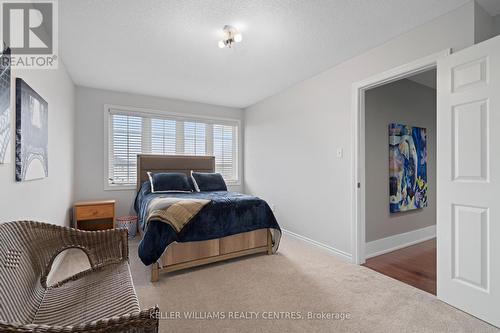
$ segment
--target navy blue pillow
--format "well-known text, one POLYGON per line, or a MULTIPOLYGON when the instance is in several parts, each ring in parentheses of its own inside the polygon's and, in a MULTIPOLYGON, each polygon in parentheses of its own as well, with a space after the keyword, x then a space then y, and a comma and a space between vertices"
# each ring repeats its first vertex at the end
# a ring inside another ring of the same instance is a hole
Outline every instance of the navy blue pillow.
POLYGON ((227 187, 225 182, 221 174, 217 173, 205 173, 195 172, 191 171, 191 176, 193 179, 195 185, 195 189, 199 192, 200 191, 227 191, 227 187))
POLYGON ((189 182, 186 174, 182 173, 175 173, 171 172, 163 173, 155 173, 147 172, 150 179, 152 193, 165 192, 192 192, 193 189, 189 182))

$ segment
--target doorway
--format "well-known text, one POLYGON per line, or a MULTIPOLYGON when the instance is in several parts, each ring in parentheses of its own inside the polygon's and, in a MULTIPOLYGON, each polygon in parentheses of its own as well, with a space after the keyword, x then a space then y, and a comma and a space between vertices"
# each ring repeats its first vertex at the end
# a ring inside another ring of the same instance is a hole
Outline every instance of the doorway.
POLYGON ((352 154, 352 261, 358 265, 366 262, 365 243, 365 176, 366 172, 365 157, 365 92, 369 89, 423 72, 431 68, 437 67, 437 154, 440 158, 436 161, 437 201, 437 298, 451 305, 499 327, 498 310, 500 305, 499 282, 500 271, 498 263, 499 243, 495 242, 500 234, 497 199, 500 188, 498 177, 499 155, 494 153, 494 142, 498 142, 499 132, 494 130, 500 123, 500 94, 500 35, 455 53, 442 52, 380 74, 353 85, 352 133, 354 142, 352 154))
POLYGON ((374 76, 353 85, 353 103, 352 132, 354 145, 352 154, 353 156, 352 165, 353 175, 352 179, 353 183, 351 195, 353 199, 352 214, 352 261, 356 264, 364 264, 366 260, 366 241, 365 206, 366 202, 365 183, 366 179, 365 146, 365 104, 366 92, 371 89, 378 87, 428 71, 436 68, 438 60, 450 55, 450 50, 445 50, 374 76))
MULTIPOLYGON (((355 142, 353 154, 353 168, 354 172, 353 183, 353 207, 352 244, 353 262, 357 264, 365 264, 367 257, 374 257, 388 253, 402 248, 401 244, 410 245, 405 230, 399 230, 398 234, 404 233, 399 237, 377 242, 382 246, 378 249, 373 247, 371 231, 369 228, 367 237, 366 218, 367 190, 366 185, 367 175, 370 171, 366 161, 366 97, 370 90, 396 83, 412 77, 411 84, 423 84, 414 81, 417 76, 425 77, 427 72, 436 71, 437 60, 449 55, 451 50, 446 50, 382 73, 357 83, 353 87, 354 92, 353 97, 354 101, 353 116, 353 141, 355 142), (395 244, 390 242, 396 240, 395 244)), ((389 212, 389 184, 387 179, 387 183, 380 188, 379 199, 385 200, 385 204, 381 208, 388 216, 389 212)), ((389 140, 387 123, 378 134, 387 145, 389 140)), ((388 167, 389 152, 381 153, 380 158, 385 159, 386 163, 382 168, 387 168, 383 171, 388 179, 388 167)), ((430 229, 430 234, 421 236, 418 240, 432 240, 435 235, 435 227, 430 229)), ((414 239, 423 230, 411 235, 414 239)), ((408 224, 393 224, 399 228, 408 224)), ((428 290, 435 293, 436 286, 428 290)), ((435 258, 435 255, 431 254, 430 258, 435 258)), ((431 280, 435 281, 431 273, 431 280)))
POLYGON ((435 295, 436 291, 436 121, 437 114, 436 95, 436 68, 432 69, 392 82, 365 91, 365 171, 365 266, 386 275, 435 295))

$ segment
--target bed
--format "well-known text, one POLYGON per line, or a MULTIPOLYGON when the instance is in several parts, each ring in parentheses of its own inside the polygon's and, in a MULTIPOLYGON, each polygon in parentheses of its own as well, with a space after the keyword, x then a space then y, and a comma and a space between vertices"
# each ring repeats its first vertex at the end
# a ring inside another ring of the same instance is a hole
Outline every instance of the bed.
POLYGON ((215 172, 215 158, 211 156, 181 156, 147 155, 138 155, 137 168, 137 194, 134 206, 139 218, 139 232, 142 238, 138 248, 140 258, 144 264, 151 266, 151 282, 157 281, 161 272, 171 272, 258 253, 274 254, 277 250, 281 234, 280 228, 271 210, 266 202, 256 197, 227 191, 219 191, 184 193, 150 193, 148 172, 158 173, 163 172, 180 172, 190 175, 191 170, 198 172, 215 172), (206 199, 210 202, 199 211, 180 233, 176 233, 169 225, 147 217, 150 204, 157 197, 206 199))

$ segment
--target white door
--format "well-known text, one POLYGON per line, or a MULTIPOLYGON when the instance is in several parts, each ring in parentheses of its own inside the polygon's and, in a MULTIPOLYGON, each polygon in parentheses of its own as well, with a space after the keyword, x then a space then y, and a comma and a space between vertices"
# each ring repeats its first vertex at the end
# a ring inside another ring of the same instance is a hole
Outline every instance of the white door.
POLYGON ((496 326, 500 327, 500 36, 443 58, 438 63, 437 157, 438 161, 437 178, 437 244, 438 248, 437 265, 437 298, 496 326))

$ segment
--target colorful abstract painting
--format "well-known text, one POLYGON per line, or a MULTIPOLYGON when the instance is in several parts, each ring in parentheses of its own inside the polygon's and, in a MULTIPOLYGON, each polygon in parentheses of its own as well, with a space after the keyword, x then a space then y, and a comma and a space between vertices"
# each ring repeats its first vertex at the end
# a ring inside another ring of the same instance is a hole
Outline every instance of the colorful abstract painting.
POLYGON ((407 125, 392 123, 389 126, 389 181, 390 203, 390 212, 394 213, 412 210, 427 207, 427 193, 428 189, 427 178, 427 137, 425 128, 407 126, 407 125))

